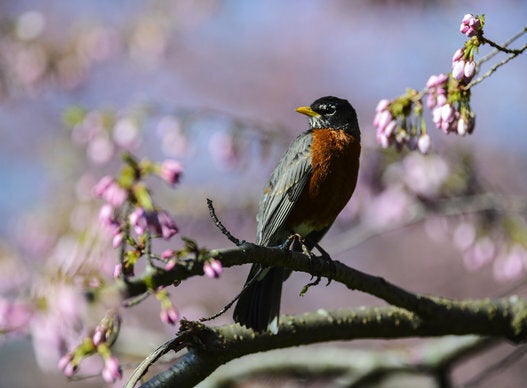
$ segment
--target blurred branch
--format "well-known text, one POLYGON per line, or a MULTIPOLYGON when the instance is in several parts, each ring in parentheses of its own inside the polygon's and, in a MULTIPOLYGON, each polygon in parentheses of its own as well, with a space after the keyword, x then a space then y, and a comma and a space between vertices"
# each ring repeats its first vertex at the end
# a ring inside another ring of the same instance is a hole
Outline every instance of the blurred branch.
POLYGON ((497 343, 495 339, 473 336, 464 337, 446 337, 439 340, 429 341, 421 345, 397 350, 376 350, 332 348, 316 349, 316 357, 304 348, 294 348, 250 355, 222 366, 207 378, 204 383, 213 386, 232 386, 240 381, 260 375, 287 376, 298 376, 320 378, 332 378, 331 386, 359 387, 374 383, 390 375, 397 373, 408 373, 433 376, 439 373, 449 373, 454 366, 467 357, 476 353, 487 349, 497 343))
MULTIPOLYGON (((146 383, 143 387, 193 386, 209 375, 218 367, 226 362, 244 355, 275 349, 338 340, 349 340, 371 338, 399 338, 475 334, 486 336, 510 338, 510 334, 515 331, 514 327, 527 327, 527 303, 517 298, 495 300, 472 301, 472 306, 477 306, 473 311, 473 319, 467 319, 466 314, 451 313, 446 316, 437 316, 430 319, 423 319, 415 314, 393 306, 330 311, 323 310, 296 316, 282 316, 278 334, 266 332, 257 333, 236 324, 218 327, 207 327, 199 323, 183 322, 178 338, 182 340, 171 340, 169 344, 176 343, 178 351, 185 345, 188 352, 172 366, 146 383), (476 313, 482 309, 487 310, 486 317, 476 313)), ((143 375, 152 363, 148 361, 143 363, 133 375, 128 387, 134 386, 135 381, 143 375)), ((171 350, 165 345, 164 353, 171 350)), ((526 338, 524 329, 521 338, 526 338)), ((153 353, 159 354, 159 350, 153 353)))
POLYGON ((447 200, 434 202, 432 206, 426 206, 421 203, 416 203, 405 211, 404 217, 397 222, 393 222, 380 226, 371 226, 364 223, 348 231, 333 237, 326 245, 331 247, 332 252, 340 253, 348 250, 371 238, 421 222, 431 216, 455 216, 489 210, 493 210, 501 212, 527 212, 527 201, 522 197, 516 197, 493 193, 486 193, 481 194, 451 198, 447 200))
POLYGON ((470 380, 463 385, 463 387, 476 387, 486 381, 492 376, 503 371, 504 369, 517 362, 527 353, 527 348, 525 345, 517 348, 507 355, 493 364, 484 369, 470 380))

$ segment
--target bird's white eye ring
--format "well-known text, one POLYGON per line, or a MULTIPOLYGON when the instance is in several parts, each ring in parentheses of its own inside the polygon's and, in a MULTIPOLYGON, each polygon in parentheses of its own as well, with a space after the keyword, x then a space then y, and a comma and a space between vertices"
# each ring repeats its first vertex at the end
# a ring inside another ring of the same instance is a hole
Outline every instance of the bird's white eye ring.
POLYGON ((334 115, 336 111, 336 107, 333 105, 329 105, 323 104, 319 106, 319 110, 323 115, 330 116, 334 115))

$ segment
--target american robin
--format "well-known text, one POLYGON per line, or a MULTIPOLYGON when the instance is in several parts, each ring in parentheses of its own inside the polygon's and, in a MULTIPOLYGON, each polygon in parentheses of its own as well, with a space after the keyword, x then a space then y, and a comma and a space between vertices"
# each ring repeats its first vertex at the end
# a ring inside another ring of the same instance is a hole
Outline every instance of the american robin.
MULTIPOLYGON (((353 194, 357 180, 361 147, 360 142, 360 131, 355 110, 347 100, 328 96, 316 100, 312 105, 299 107, 295 110, 309 117, 309 129, 298 136, 292 143, 281 159, 271 176, 261 199, 257 216, 257 243, 266 246, 278 246, 283 244, 294 234, 300 235, 309 249, 319 242, 353 194)), ((256 277, 242 292, 235 308, 233 316, 235 321, 257 331, 269 330, 275 334, 278 330, 278 319, 280 307, 282 284, 291 271, 281 267, 263 267, 257 263, 252 265, 246 284, 256 277)))

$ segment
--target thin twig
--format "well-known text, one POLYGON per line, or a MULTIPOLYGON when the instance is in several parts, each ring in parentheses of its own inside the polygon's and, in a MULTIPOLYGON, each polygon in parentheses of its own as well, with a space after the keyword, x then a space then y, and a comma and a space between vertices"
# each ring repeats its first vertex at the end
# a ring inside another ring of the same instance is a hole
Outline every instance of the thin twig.
MULTIPOLYGON (((500 47, 506 48, 507 47, 516 40, 522 36, 527 32, 527 27, 524 27, 522 30, 513 36, 500 47)), ((492 51, 484 57, 479 60, 478 62, 478 66, 489 60, 500 52, 501 51, 497 49, 492 51)))
POLYGON ((510 55, 506 58, 500 62, 494 65, 489 71, 479 78, 473 81, 466 86, 466 89, 469 89, 483 81, 485 79, 489 77, 500 67, 504 65, 522 53, 527 49, 527 44, 518 49, 516 53, 510 55))
POLYGON ((244 241, 242 241, 233 236, 226 228, 221 222, 218 218, 215 212, 215 210, 213 206, 213 201, 208 198, 207 199, 207 204, 209 211, 210 216, 212 219, 214 223, 218 228, 231 242, 237 246, 240 246, 244 244, 244 241))
POLYGON ((500 46, 500 45, 488 39, 483 36, 479 36, 480 40, 488 44, 498 50, 502 52, 508 53, 511 54, 521 54, 521 51, 518 49, 509 49, 504 46, 500 46))
POLYGON ((230 309, 232 306, 241 296, 256 280, 260 275, 262 271, 262 269, 260 269, 252 278, 245 283, 242 289, 235 297, 235 298, 225 305, 220 311, 213 315, 209 317, 200 318, 198 322, 203 322, 210 321, 220 316, 230 309))
POLYGON ((151 295, 150 291, 141 294, 133 298, 126 300, 122 302, 122 306, 126 308, 132 307, 139 304, 140 303, 145 300, 151 295))

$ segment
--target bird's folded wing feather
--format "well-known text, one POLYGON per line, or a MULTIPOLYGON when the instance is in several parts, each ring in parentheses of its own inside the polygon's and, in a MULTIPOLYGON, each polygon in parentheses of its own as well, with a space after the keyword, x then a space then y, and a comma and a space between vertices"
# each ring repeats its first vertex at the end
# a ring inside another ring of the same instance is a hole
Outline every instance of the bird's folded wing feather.
POLYGON ((282 243, 283 235, 289 231, 284 230, 285 222, 306 185, 312 173, 311 157, 310 153, 312 141, 312 135, 311 131, 306 131, 296 138, 282 158, 272 174, 259 205, 259 210, 257 216, 258 227, 257 236, 257 244, 273 246, 282 243))

